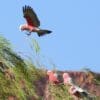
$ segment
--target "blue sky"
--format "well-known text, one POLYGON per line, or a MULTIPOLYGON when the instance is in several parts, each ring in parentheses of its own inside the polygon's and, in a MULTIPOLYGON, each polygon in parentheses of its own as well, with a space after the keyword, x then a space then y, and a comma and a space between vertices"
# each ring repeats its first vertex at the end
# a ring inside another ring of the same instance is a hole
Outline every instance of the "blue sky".
MULTIPOLYGON (((53 32, 52 34, 44 36, 45 37, 39 37, 35 34, 34 33, 31 37, 35 38, 38 42, 40 46, 42 55, 45 56, 44 62, 49 63, 54 63, 57 67, 57 69, 64 70, 79 70, 83 67, 87 67, 95 71, 96 71, 100 72, 100 0, 49 0, 44 0, 46 1, 40 0, 3 0, 1 1, 0 2, 0 34, 3 34, 13 45, 17 52, 18 51, 23 52, 29 54, 30 50, 29 46, 25 32, 20 32, 19 29, 19 25, 25 23, 25 19, 23 17, 22 10, 22 6, 27 5, 29 5, 34 9, 38 16, 41 22, 41 28, 51 29, 53 32)), ((53 68, 52 64, 47 64, 48 66, 46 67, 51 68, 53 68)))

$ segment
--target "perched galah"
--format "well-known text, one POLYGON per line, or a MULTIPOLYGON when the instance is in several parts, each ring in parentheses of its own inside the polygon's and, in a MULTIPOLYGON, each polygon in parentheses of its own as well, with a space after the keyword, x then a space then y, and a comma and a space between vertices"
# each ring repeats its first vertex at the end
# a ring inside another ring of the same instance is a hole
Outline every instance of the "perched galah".
POLYGON ((63 73, 63 77, 64 83, 65 85, 69 85, 73 84, 72 79, 68 73, 63 73))
POLYGON ((59 80, 57 78, 57 74, 52 71, 47 71, 48 78, 50 83, 58 84, 59 82, 59 80))
POLYGON ((31 32, 35 32, 39 35, 37 36, 43 36, 43 35, 51 33, 53 31, 42 29, 39 28, 40 24, 40 22, 36 14, 33 9, 29 6, 24 6, 23 9, 23 13, 25 20, 26 18, 27 24, 20 25, 20 28, 22 31, 25 30, 29 32, 27 35, 31 35, 31 32))

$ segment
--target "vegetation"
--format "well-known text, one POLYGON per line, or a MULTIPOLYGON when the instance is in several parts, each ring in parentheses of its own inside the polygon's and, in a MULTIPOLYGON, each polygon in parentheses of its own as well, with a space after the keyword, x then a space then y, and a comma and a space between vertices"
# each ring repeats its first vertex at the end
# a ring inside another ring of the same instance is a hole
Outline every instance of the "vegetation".
POLYGON ((18 54, 13 51, 11 47, 12 47, 10 43, 6 39, 1 36, 0 37, 0 100, 6 100, 9 96, 13 96, 14 97, 19 99, 17 100, 27 100, 27 98, 32 97, 36 98, 38 100, 39 98, 40 97, 36 94, 35 90, 35 86, 33 84, 35 81, 42 77, 44 73, 41 72, 41 76, 38 70, 31 61, 22 59, 18 54))
MULTIPOLYGON (((9 98, 14 98, 18 100, 43 100, 46 91, 53 97, 53 100, 73 100, 71 96, 68 92, 68 87, 67 87, 63 85, 57 85, 47 84, 46 79, 46 74, 44 69, 40 68, 33 63, 30 59, 25 59, 21 57, 21 56, 14 52, 10 43, 6 39, 1 36, 0 37, 0 100, 12 100, 9 98), (43 87, 43 85, 48 87, 47 90, 43 87), (44 91, 44 95, 43 93, 44 91)), ((36 40, 32 39, 31 40, 31 44, 30 45, 33 51, 33 46, 35 46, 35 51, 37 54, 40 50, 40 48, 36 40)), ((95 78, 95 82, 100 85, 100 79, 98 76, 96 80, 95 78)), ((100 99, 96 99, 94 100, 98 100, 100 99)))
POLYGON ((49 90, 51 95, 53 96, 54 100, 73 100, 72 96, 69 94, 68 89, 70 87, 66 87, 66 86, 62 84, 62 85, 57 86, 51 85, 49 85, 49 90))

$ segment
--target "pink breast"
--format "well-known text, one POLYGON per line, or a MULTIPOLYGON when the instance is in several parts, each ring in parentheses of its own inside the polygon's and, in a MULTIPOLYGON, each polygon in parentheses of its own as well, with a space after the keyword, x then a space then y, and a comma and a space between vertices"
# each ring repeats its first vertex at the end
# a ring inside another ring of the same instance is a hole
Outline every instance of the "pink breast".
POLYGON ((53 72, 52 72, 48 74, 49 80, 49 82, 54 83, 58 82, 58 80, 56 76, 55 76, 53 72))
POLYGON ((68 73, 64 73, 63 76, 64 84, 69 84, 71 80, 71 78, 68 73))

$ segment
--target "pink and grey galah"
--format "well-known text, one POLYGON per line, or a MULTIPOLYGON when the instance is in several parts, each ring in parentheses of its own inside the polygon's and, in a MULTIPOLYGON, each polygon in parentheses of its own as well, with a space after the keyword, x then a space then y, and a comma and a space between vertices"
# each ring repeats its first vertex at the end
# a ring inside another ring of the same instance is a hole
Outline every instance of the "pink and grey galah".
POLYGON ((40 22, 36 14, 33 9, 29 6, 26 6, 26 4, 23 8, 23 15, 27 22, 26 24, 20 25, 20 30, 24 31, 25 30, 29 32, 27 35, 31 35, 32 32, 36 32, 38 35, 39 36, 43 36, 43 35, 51 33, 52 31, 44 29, 39 28, 40 24, 40 22))

